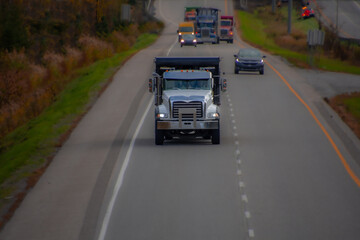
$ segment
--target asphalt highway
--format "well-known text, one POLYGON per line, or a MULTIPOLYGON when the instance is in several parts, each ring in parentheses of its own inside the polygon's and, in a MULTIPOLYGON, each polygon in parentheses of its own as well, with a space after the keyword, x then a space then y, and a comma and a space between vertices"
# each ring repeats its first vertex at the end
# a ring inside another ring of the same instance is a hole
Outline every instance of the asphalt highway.
POLYGON ((319 17, 319 18, 325 25, 330 26, 337 27, 339 32, 339 36, 346 38, 360 39, 360 28, 359 24, 360 20, 360 0, 314 0, 310 1, 312 6, 318 6, 318 12, 316 13, 319 17))
POLYGON ((307 81, 307 75, 284 62, 279 58, 267 54, 264 75, 246 72, 234 75, 234 54, 242 47, 249 47, 238 36, 232 45, 223 42, 218 45, 204 44, 196 47, 185 46, 181 48, 177 40, 177 25, 183 18, 184 6, 204 6, 220 8, 223 15, 233 15, 232 2, 228 0, 156 0, 155 7, 156 16, 167 23, 163 33, 156 43, 132 57, 117 73, 107 89, 79 124, 38 183, 28 195, 13 217, 0 234, 0 239, 9 240, 27 239, 46 240, 79 239, 110 240, 114 239, 135 240, 151 239, 156 240, 181 240, 185 239, 228 240, 256 239, 285 240, 324 239, 331 240, 346 239, 353 240, 360 239, 360 166, 344 139, 334 130, 333 124, 345 132, 353 139, 353 146, 360 149, 359 142, 339 119, 334 116, 329 124, 329 115, 336 115, 327 107, 321 96, 307 81), (153 60, 154 56, 220 56, 222 71, 228 82, 228 91, 221 95, 221 143, 213 146, 209 141, 190 138, 165 142, 163 146, 156 146, 154 140, 154 113, 153 96, 147 92, 147 82, 153 70, 153 60))

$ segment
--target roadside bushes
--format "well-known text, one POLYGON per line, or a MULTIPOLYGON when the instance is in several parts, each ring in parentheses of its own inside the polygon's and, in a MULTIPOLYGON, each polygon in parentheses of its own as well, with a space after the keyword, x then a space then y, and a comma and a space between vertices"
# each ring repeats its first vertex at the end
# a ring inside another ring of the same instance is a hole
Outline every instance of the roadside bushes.
POLYGON ((80 48, 82 51, 84 55, 83 59, 85 63, 89 63, 112 56, 114 52, 114 48, 112 44, 99 39, 98 38, 87 35, 80 37, 79 42, 80 48))
POLYGON ((0 140, 7 134, 30 119, 37 116, 55 101, 58 95, 64 88, 79 67, 85 66, 102 59, 110 57, 117 53, 128 50, 135 43, 138 36, 146 31, 155 31, 159 32, 161 28, 161 24, 155 23, 147 23, 141 28, 136 24, 131 24, 125 27, 120 31, 115 31, 104 38, 100 38, 89 35, 81 35, 76 45, 79 47, 66 46, 59 52, 49 50, 43 54, 40 63, 36 63, 28 58, 24 50, 0 53, 0 140))

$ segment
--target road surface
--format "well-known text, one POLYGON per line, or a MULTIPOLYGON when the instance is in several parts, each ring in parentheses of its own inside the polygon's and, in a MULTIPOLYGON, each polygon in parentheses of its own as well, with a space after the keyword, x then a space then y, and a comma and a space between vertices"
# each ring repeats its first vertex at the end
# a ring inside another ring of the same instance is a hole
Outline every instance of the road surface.
POLYGON ((320 18, 320 19, 325 25, 330 26, 337 27, 339 32, 340 36, 345 38, 360 39, 360 1, 358 0, 313 0, 311 4, 318 7, 320 14, 316 13, 320 18))
MULTIPOLYGON (((304 74, 275 57, 267 55, 264 75, 249 73, 234 74, 234 55, 240 47, 249 46, 237 38, 234 44, 200 45, 196 48, 185 46, 181 48, 177 41, 176 31, 178 22, 182 21, 184 6, 208 6, 220 8, 227 15, 233 14, 231 0, 199 0, 195 1, 157 0, 155 6, 156 15, 166 22, 165 30, 157 42, 147 49, 138 53, 121 68, 108 88, 79 124, 38 183, 28 195, 11 220, 0 234, 0 239, 12 240, 25 239, 47 240, 96 239, 156 240, 211 239, 237 240, 242 239, 298 240, 309 239, 324 239, 331 240, 360 238, 360 166, 341 136, 332 128, 334 124, 346 132, 347 128, 335 116, 329 124, 328 115, 334 113, 327 108, 318 92, 309 84, 304 74), (153 57, 158 56, 222 56, 221 67, 228 81, 228 91, 222 95, 221 116, 221 145, 213 145, 204 140, 196 141, 192 139, 165 142, 163 146, 156 146, 154 142, 154 115, 153 96, 147 92, 147 81, 153 70, 153 57)), ((359 149, 359 142, 355 139, 352 144, 359 149)))

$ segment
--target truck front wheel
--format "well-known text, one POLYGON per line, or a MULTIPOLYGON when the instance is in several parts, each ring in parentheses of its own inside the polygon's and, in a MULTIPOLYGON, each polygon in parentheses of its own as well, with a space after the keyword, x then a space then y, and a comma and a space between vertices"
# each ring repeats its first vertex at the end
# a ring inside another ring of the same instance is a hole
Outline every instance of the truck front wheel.
POLYGON ((157 121, 155 121, 155 144, 158 145, 162 145, 164 141, 164 132, 162 130, 158 130, 157 127, 157 121))
POLYGON ((212 131, 212 136, 211 141, 212 139, 212 144, 219 144, 220 142, 220 129, 216 129, 212 131))
POLYGON ((164 139, 164 135, 162 131, 160 130, 156 130, 155 128, 155 144, 158 145, 163 145, 164 139))

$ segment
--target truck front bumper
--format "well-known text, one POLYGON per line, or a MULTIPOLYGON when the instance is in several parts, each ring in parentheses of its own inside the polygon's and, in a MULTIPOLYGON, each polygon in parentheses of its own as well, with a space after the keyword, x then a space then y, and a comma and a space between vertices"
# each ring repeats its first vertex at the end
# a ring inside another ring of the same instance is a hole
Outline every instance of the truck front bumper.
POLYGON ((204 37, 199 37, 201 38, 197 38, 197 42, 198 44, 209 43, 213 43, 213 44, 217 43, 217 39, 216 38, 204 37))
POLYGON ((219 129, 219 121, 217 120, 199 121, 184 121, 186 120, 180 121, 165 121, 157 120, 156 129, 159 130, 202 130, 219 129))
POLYGON ((233 36, 231 35, 221 35, 220 37, 220 41, 222 41, 233 40, 233 36))

